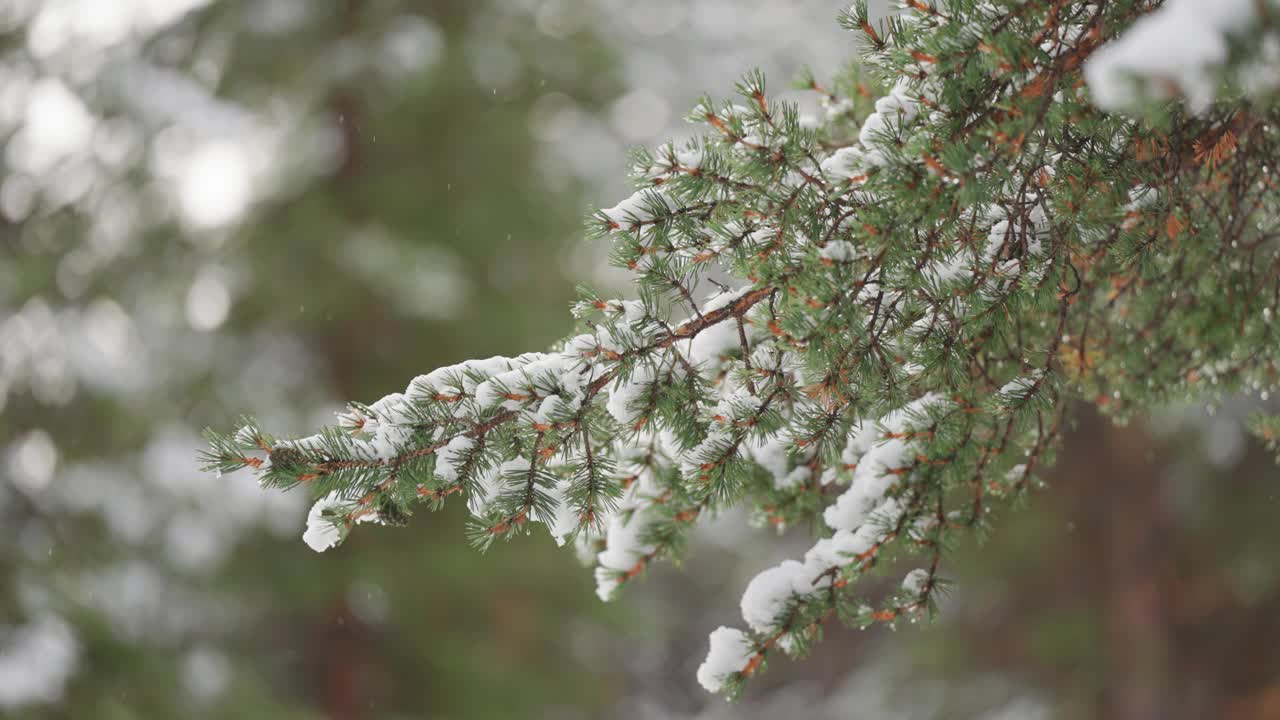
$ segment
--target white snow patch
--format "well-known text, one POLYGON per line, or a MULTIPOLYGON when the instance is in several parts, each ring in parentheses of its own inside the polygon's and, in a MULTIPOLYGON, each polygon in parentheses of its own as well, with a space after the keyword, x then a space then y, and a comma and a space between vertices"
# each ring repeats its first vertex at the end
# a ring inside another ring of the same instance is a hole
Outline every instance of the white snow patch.
POLYGON ((806 595, 814 591, 816 574, 805 565, 794 560, 785 560, 780 565, 767 569, 756 575, 748 585, 741 599, 741 608, 744 619, 753 630, 764 633, 777 624, 782 613, 793 598, 806 595))
POLYGON ((341 537, 341 532, 335 523, 333 517, 324 516, 326 510, 343 507, 343 503, 340 495, 334 492, 318 500, 312 507, 308 515, 306 529, 303 535, 303 539, 311 549, 317 552, 322 552, 336 545, 341 537))
POLYGON ((698 682, 709 692, 720 692, 728 676, 734 673, 742 671, 754 654, 750 640, 744 633, 736 629, 721 626, 710 634, 708 655, 697 671, 698 682))
POLYGON ((1136 78, 1154 81, 1153 90, 1158 93, 1170 85, 1185 96, 1192 112, 1204 112, 1214 100, 1218 84, 1217 72, 1227 59, 1227 36, 1243 30, 1258 20, 1258 11, 1265 4, 1252 0, 1169 0, 1157 10, 1140 18, 1119 38, 1096 51, 1085 66, 1085 74, 1094 102, 1103 109, 1114 110, 1132 105, 1137 98, 1132 80, 1136 78))
POLYGON ((903 589, 912 594, 917 595, 921 594, 924 590, 930 578, 930 572, 924 569, 919 568, 911 571, 905 576, 902 585, 903 589))

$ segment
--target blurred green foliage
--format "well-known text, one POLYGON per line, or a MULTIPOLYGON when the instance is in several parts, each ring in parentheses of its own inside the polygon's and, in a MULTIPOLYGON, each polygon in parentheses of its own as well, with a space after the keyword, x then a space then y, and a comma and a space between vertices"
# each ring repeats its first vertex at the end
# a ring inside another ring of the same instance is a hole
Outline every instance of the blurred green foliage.
MULTIPOLYGON (((528 35, 528 15, 497 2, 361 0, 307 1, 284 32, 260 28, 266 2, 235 0, 204 7, 146 40, 139 55, 183 75, 209 71, 194 60, 217 48, 216 96, 254 113, 286 113, 298 119, 283 139, 278 186, 230 232, 188 233, 181 221, 160 219, 143 227, 120 262, 99 265, 77 298, 65 298, 58 279, 59 261, 83 245, 97 219, 81 207, 66 207, 6 225, 0 260, 16 268, 10 302, 39 298, 57 309, 107 297, 135 316, 175 311, 205 263, 223 268, 233 300, 228 320, 210 336, 179 329, 169 335, 141 322, 141 342, 166 358, 144 387, 115 393, 83 387, 60 407, 21 390, 11 395, 0 428, 0 447, 39 427, 56 439, 59 466, 119 463, 141 476, 137 455, 166 427, 226 426, 256 392, 252 364, 297 356, 300 364, 269 372, 297 376, 287 407, 263 387, 258 409, 298 419, 347 397, 371 399, 402 386, 413 374, 465 358, 545 346, 568 330, 571 286, 560 270, 576 246, 585 209, 580 180, 539 173, 539 146, 531 136, 530 107, 545 92, 565 93, 586 108, 599 106, 612 84, 613 53, 585 32, 560 40, 528 35), (482 86, 472 71, 476 53, 501 45, 521 67, 516 80, 501 89, 482 86), (394 34, 407 27, 417 31, 398 51, 422 67, 388 68, 394 34), (533 64, 538 54, 564 56, 551 74, 533 64), (284 341, 302 352, 264 356, 262 347, 284 341), (326 129, 333 147, 316 150, 316 128, 326 129)), ((10 707, 11 716, 25 718, 484 718, 560 714, 559 707, 600 708, 609 696, 607 683, 585 681, 574 628, 601 608, 573 557, 541 541, 498 546, 484 558, 459 541, 465 508, 415 519, 407 532, 370 533, 320 557, 299 539, 303 510, 293 504, 285 538, 257 524, 246 526, 226 559, 199 571, 174 567, 164 559, 166 538, 157 528, 134 544, 120 541, 96 507, 74 510, 13 491, 6 494, 0 623, 20 627, 38 607, 64 617, 74 630, 79 657, 61 700, 10 707), (120 567, 137 569, 133 612, 164 611, 130 631, 111 614, 112 599, 93 596, 88 578, 120 567), (22 532, 48 538, 48 556, 17 547, 22 532), (166 626, 171 612, 184 618, 176 632, 166 626)), ((153 153, 157 129, 92 81, 83 96, 102 116, 137 125, 153 153)), ((148 174, 139 166, 111 178, 114 196, 148 206, 148 174)), ((142 512, 168 517, 179 511, 138 477, 126 479, 146 501, 142 512)), ((26 25, 9 33, 10 62, 21 54, 26 25)), ((191 482, 216 482, 196 474, 194 446, 188 455, 191 482)))

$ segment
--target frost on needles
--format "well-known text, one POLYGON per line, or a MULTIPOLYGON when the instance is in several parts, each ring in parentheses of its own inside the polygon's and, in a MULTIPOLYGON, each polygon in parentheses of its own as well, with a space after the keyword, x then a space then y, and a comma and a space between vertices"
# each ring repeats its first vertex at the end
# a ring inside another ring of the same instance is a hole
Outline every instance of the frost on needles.
MULTIPOLYGON (((1279 342, 1271 319, 1280 298, 1276 169, 1280 146, 1274 90, 1278 14, 1276 2, 1200 2, 910 1, 902 14, 874 25, 860 3, 840 18, 859 40, 863 62, 829 87, 805 81, 823 100, 823 117, 802 117, 794 106, 771 100, 758 73, 740 83, 737 103, 701 102, 689 118, 706 129, 700 140, 634 154, 636 194, 589 219, 591 234, 612 243, 612 262, 633 272, 636 300, 604 299, 585 289, 573 309, 579 332, 548 352, 469 361, 429 372, 372 405, 352 404, 336 425, 304 439, 277 439, 248 420, 232 435, 210 434, 209 467, 222 472, 250 468, 268 488, 306 487, 318 501, 309 518, 306 542, 323 551, 364 522, 399 525, 422 503, 435 510, 455 496, 472 512, 471 540, 481 547, 540 526, 591 560, 601 598, 614 597, 656 561, 678 558, 698 522, 738 506, 761 528, 810 527, 816 535, 807 553, 760 572, 742 595, 743 629, 716 629, 698 679, 706 689, 732 695, 776 653, 804 654, 830 619, 860 627, 930 614, 942 583, 946 549, 1036 484, 1073 404, 1091 403, 1121 420, 1156 404, 1274 386, 1279 342), (889 559, 907 558, 911 569, 899 583, 861 582, 889 559), (1163 47, 1150 48, 1152 26, 1165 27, 1163 47)), ((1274 440, 1280 419, 1261 417, 1254 429, 1274 440)))

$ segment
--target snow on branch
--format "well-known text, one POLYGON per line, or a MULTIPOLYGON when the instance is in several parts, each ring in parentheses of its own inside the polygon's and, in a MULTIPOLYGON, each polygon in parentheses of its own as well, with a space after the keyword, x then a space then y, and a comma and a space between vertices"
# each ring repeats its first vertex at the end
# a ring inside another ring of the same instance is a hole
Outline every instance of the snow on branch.
POLYGON ((1269 0, 1170 0, 1137 21, 1118 38, 1099 50, 1085 68, 1095 103, 1108 110, 1135 106, 1143 89, 1160 97, 1183 95, 1194 113, 1206 110, 1217 96, 1223 81, 1234 79, 1250 92, 1261 93, 1275 90, 1280 80, 1280 4, 1269 0), (1241 57, 1251 56, 1248 62, 1240 62, 1241 57))
MULTIPOLYGON (((635 195, 589 219, 590 234, 613 245, 612 261, 635 276, 633 299, 606 299, 586 290, 573 308, 578 333, 547 352, 462 362, 415 378, 403 392, 349 408, 336 425, 304 439, 280 439, 247 420, 231 435, 211 433, 207 465, 220 473, 248 469, 271 488, 305 487, 316 499, 305 538, 318 551, 337 544, 360 523, 402 525, 417 507, 438 508, 456 495, 474 517, 468 534, 479 547, 541 527, 591 560, 601 599, 614 597, 656 562, 678 557, 701 520, 740 505, 764 528, 820 527, 807 553, 764 570, 748 584, 740 602, 745 629, 718 628, 697 678, 706 689, 733 695, 778 652, 803 655, 831 619, 861 627, 931 615, 945 580, 945 550, 962 534, 989 527, 995 510, 1028 492, 1052 457, 1069 402, 1087 401, 1122 418, 1164 401, 1275 385, 1277 340, 1270 319, 1280 298, 1276 176, 1280 139, 1275 106, 1194 91, 1194 115, 1171 108, 1158 126, 1107 115, 1090 100, 1109 92, 1083 83, 1082 68, 1102 78, 1169 13, 1191 13, 1191 3, 1110 2, 940 3, 911 1, 907 13, 875 25, 858 2, 841 19, 863 43, 862 65, 827 89, 810 80, 827 109, 820 120, 770 98, 759 73, 743 79, 736 103, 701 102, 689 117, 706 131, 696 142, 635 153, 635 195), (887 585, 869 578, 909 556, 914 568, 887 585)), ((1264 437, 1276 423, 1259 420, 1264 437)))

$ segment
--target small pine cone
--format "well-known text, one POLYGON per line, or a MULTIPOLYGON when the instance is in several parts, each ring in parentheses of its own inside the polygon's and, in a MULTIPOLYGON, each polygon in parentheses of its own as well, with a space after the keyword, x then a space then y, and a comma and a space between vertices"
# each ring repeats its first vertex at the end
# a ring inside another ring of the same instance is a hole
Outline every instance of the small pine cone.
POLYGON ((269 457, 273 470, 289 473, 297 473, 306 463, 306 459, 302 451, 292 447, 278 446, 271 450, 269 457))
POLYGON ((391 497, 385 496, 379 500, 377 505, 378 519, 384 524, 389 526, 402 527, 408 525, 410 514, 404 509, 391 497))

